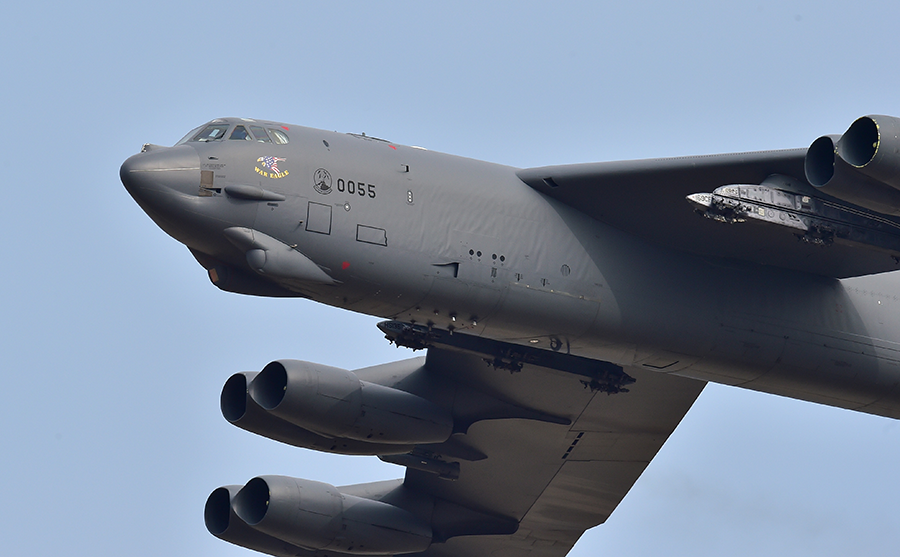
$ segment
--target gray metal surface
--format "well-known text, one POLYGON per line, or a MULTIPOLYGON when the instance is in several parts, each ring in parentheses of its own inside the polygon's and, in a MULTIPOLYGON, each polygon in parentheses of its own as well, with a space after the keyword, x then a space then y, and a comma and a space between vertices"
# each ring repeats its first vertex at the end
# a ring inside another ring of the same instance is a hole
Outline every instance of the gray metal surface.
MULTIPOLYGON (((121 181, 160 228, 188 247, 219 289, 253 295, 306 297, 336 307, 392 319, 384 329, 392 341, 428 350, 427 359, 396 362, 352 372, 310 364, 321 380, 263 396, 262 372, 233 375, 222 394, 223 414, 235 425, 292 445, 345 454, 375 454, 409 469, 403 485, 341 487, 390 506, 384 516, 414 516, 433 530, 432 544, 421 555, 564 555, 585 528, 604 522, 686 413, 707 380, 900 419, 900 298, 895 245, 892 197, 894 157, 890 152, 895 119, 864 119, 843 138, 819 138, 811 149, 518 169, 407 147, 374 138, 243 119, 218 119, 173 148, 150 146, 121 165, 121 181), (861 149, 840 151, 858 135, 868 138, 879 131, 871 168, 856 170, 861 149), (423 436, 404 437, 401 422, 424 419, 423 436), (269 401, 283 394, 300 404, 280 414, 269 401), (404 401, 402 413, 392 417, 390 400, 404 401)), ((209 531, 230 541, 278 555, 297 553, 299 547, 234 524, 234 503, 263 496, 258 480, 245 497, 233 485, 210 496, 209 531)), ((335 533, 315 556, 366 552, 335 533)), ((368 515, 352 527, 362 540, 379 521, 368 515)))
POLYGON ((556 371, 528 365, 518 374, 487 368, 478 357, 431 349, 427 362, 435 371, 533 409, 549 413, 564 414, 574 420, 570 426, 521 420, 485 421, 475 425, 465 437, 467 442, 487 455, 483 461, 461 462, 460 479, 451 483, 430 474, 409 470, 406 485, 468 507, 516 518, 520 523, 517 533, 507 536, 453 538, 444 544, 433 545, 425 555, 470 555, 474 557, 493 555, 519 555, 564 556, 584 530, 605 521, 656 454, 703 388, 703 382, 631 368, 637 380, 630 392, 613 395, 587 390, 575 377, 556 371))
POLYGON ((826 250, 814 250, 798 242, 792 233, 777 229, 737 225, 731 226, 700 218, 683 207, 685 197, 698 192, 710 192, 727 184, 760 184, 773 174, 789 176, 805 181, 803 167, 806 149, 731 154, 557 166, 526 169, 517 172, 521 179, 539 191, 578 209, 598 220, 663 247, 709 256, 735 259, 840 278, 897 270, 900 266, 888 253, 874 252, 838 245, 826 250))

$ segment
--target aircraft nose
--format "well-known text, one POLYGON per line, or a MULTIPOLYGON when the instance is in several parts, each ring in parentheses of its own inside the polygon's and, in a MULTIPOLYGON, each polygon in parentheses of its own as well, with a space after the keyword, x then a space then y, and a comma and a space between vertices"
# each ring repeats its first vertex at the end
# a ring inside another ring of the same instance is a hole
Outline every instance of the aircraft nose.
POLYGON ((187 144, 173 147, 147 147, 141 152, 127 159, 120 168, 120 176, 122 183, 136 201, 143 206, 148 203, 152 205, 157 203, 161 196, 166 197, 174 193, 193 196, 198 195, 200 183, 200 159, 196 150, 187 144))

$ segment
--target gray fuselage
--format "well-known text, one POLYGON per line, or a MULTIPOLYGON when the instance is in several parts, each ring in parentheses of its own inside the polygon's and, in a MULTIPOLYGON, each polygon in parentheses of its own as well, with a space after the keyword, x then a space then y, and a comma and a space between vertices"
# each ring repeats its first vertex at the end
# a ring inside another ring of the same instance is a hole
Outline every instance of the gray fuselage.
POLYGON ((224 268, 243 278, 227 290, 268 295, 303 296, 331 306, 521 344, 783 395, 891 417, 900 417, 900 318, 897 311, 898 276, 887 274, 841 280, 719 258, 707 258, 655 246, 591 218, 532 189, 517 177, 515 168, 427 151, 360 136, 289 126, 289 144, 239 140, 189 141, 170 148, 153 147, 127 160, 121 178, 137 201, 164 230, 189 247, 215 280, 224 268), (332 282, 261 273, 248 264, 248 251, 225 238, 225 229, 247 228, 277 240, 316 264, 332 282))

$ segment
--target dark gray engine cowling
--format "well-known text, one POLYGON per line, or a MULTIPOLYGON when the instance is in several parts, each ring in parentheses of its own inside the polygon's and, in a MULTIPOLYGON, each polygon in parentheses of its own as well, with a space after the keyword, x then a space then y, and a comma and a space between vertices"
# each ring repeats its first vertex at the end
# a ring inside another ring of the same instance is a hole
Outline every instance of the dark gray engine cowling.
POLYGON ((881 115, 871 115, 857 119, 842 137, 837 146, 837 151, 841 158, 867 176, 896 189, 900 189, 900 119, 894 117, 881 115))
POLYGON ((900 215, 900 120, 887 116, 866 116, 855 121, 843 136, 824 136, 817 139, 809 148, 805 160, 805 173, 808 182, 830 196, 888 215, 900 215))
POLYGON ((382 444, 419 444, 440 443, 446 441, 453 432, 453 420, 449 411, 419 396, 397 389, 361 380, 351 371, 313 363, 294 360, 278 360, 267 365, 255 378, 249 386, 249 395, 261 407, 284 420, 322 435, 382 444))
POLYGON ((356 555, 389 555, 422 552, 432 543, 432 530, 429 524, 407 511, 390 504, 340 493, 334 486, 319 482, 281 476, 261 476, 251 480, 232 498, 231 505, 234 512, 242 521, 255 530, 297 546, 313 550, 327 550, 356 555))
POLYGON ((260 406, 249 396, 248 388, 259 372, 242 372, 233 375, 224 385, 220 398, 220 405, 223 416, 232 424, 248 431, 291 445, 330 453, 352 455, 383 455, 408 453, 414 449, 414 445, 375 443, 318 434, 271 414, 260 406))
POLYGON ((262 532, 258 531, 241 520, 234 511, 231 504, 233 499, 243 486, 231 486, 219 487, 211 493, 207 500, 204 511, 204 519, 208 531, 219 539, 250 549, 279 557, 313 556, 313 552, 305 550, 295 545, 262 532))

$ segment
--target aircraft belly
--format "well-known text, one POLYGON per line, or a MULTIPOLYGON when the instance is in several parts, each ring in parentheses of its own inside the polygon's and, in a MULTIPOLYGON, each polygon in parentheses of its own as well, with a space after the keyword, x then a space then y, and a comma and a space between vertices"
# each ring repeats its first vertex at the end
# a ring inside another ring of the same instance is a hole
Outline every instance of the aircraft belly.
MULTIPOLYGON (((889 416, 900 416, 900 347, 896 343, 874 339, 866 332, 875 326, 875 317, 841 290, 827 286, 820 288, 810 282, 805 293, 773 300, 767 311, 753 315, 733 309, 719 314, 713 323, 717 330, 706 331, 714 340, 709 351, 691 365, 677 371, 678 375, 742 387, 829 405, 889 416)), ((701 329, 694 329, 702 337, 701 329)))
POLYGON ((865 354, 864 346, 834 338, 816 338, 812 335, 803 335, 799 338, 789 339, 785 344, 784 351, 777 364, 770 372, 741 386, 757 390, 782 393, 794 392, 802 394, 799 398, 845 408, 858 408, 875 402, 884 392, 885 387, 872 375, 878 364, 873 354, 865 354))
POLYGON ((877 293, 889 290, 884 278, 868 277, 841 282, 830 279, 758 266, 721 264, 674 252, 666 253, 609 229, 606 234, 587 238, 590 252, 605 286, 605 293, 594 325, 582 341, 581 355, 668 373, 884 415, 900 415, 900 347, 877 339, 878 335, 900 324, 893 297, 877 293), (633 352, 616 359, 604 346, 633 346, 633 352))
POLYGON ((896 343, 874 339, 868 336, 833 330, 803 331, 790 330, 787 334, 783 352, 771 370, 757 379, 741 385, 748 388, 884 416, 900 417, 900 347, 896 343))
POLYGON ((708 338, 712 340, 709 350, 694 364, 681 374, 729 385, 742 385, 759 378, 768 372, 775 366, 782 354, 785 342, 784 335, 776 329, 760 327, 758 323, 743 319, 736 320, 732 315, 732 319, 718 319, 708 338))
POLYGON ((407 287, 402 289, 385 289, 376 283, 365 281, 355 281, 353 288, 345 291, 345 304, 334 304, 358 312, 385 317, 394 317, 412 312, 423 304, 423 298, 432 283, 431 277, 420 275, 411 274, 406 280, 407 287))
POLYGON ((477 330, 479 322, 486 322, 492 317, 500 300, 504 293, 502 289, 494 285, 478 283, 457 278, 437 276, 433 278, 432 286, 422 303, 422 309, 426 312, 431 311, 434 315, 433 319, 438 320, 444 325, 451 327, 457 322, 461 325, 477 330))
POLYGON ((556 343, 561 343, 567 347, 586 332, 593 322, 599 310, 600 301, 562 291, 540 288, 521 283, 512 283, 509 287, 501 307, 503 318, 502 323, 492 324, 491 330, 501 334, 516 337, 527 336, 538 339, 549 339, 552 347, 556 343), (541 334, 534 333, 541 330, 541 334))

